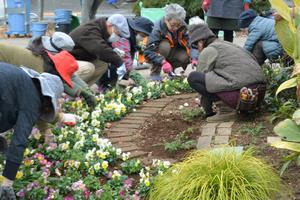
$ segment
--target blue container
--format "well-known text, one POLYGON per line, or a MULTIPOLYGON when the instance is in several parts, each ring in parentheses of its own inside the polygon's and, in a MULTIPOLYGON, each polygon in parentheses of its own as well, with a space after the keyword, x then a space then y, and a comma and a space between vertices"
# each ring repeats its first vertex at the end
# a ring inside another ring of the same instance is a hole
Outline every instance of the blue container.
POLYGON ((26 34, 29 32, 30 12, 30 0, 6 0, 7 4, 7 8, 8 22, 7 20, 8 26, 8 31, 6 34, 10 35, 11 34, 26 34))
POLYGON ((8 15, 9 32, 11 34, 26 34, 25 25, 24 26, 25 22, 25 15, 23 14, 12 14, 8 15))
POLYGON ((58 24, 71 24, 72 18, 72 12, 71 10, 61 9, 57 9, 54 11, 55 15, 55 23, 58 24))
POLYGON ((31 27, 32 37, 37 37, 45 35, 46 32, 48 27, 48 23, 46 22, 34 22, 31 27))

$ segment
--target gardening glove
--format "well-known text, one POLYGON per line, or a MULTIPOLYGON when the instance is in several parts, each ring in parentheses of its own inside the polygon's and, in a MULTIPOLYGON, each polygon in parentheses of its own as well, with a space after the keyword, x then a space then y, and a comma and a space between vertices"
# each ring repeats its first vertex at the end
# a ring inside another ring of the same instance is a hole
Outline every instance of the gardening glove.
POLYGON ((124 76, 126 74, 126 70, 125 63, 124 63, 119 67, 117 69, 118 80, 121 80, 124 76))
POLYGON ((163 72, 167 74, 170 74, 173 70, 171 65, 168 61, 164 60, 163 59, 162 66, 163 72))
POLYGON ((125 51, 119 49, 117 48, 112 49, 122 58, 126 57, 125 56, 125 51))
POLYGON ((204 0, 202 4, 202 8, 206 13, 208 10, 210 5, 210 1, 212 0, 204 0))
POLYGON ((76 115, 72 114, 63 113, 62 116, 62 123, 69 126, 75 126, 77 121, 77 119, 76 115))
POLYGON ((83 89, 80 94, 81 97, 83 97, 87 104, 91 109, 92 110, 94 110, 95 106, 96 108, 97 102, 96 97, 87 89, 83 89))
POLYGON ((193 70, 196 66, 197 68, 198 62, 198 61, 193 59, 191 62, 191 63, 193 70))
POLYGON ((2 136, 0 136, 0 153, 5 153, 7 149, 8 146, 7 143, 6 139, 2 136))
POLYGON ((2 186, 4 185, 0 186, 0 200, 16 200, 16 196, 12 187, 13 186, 2 186))

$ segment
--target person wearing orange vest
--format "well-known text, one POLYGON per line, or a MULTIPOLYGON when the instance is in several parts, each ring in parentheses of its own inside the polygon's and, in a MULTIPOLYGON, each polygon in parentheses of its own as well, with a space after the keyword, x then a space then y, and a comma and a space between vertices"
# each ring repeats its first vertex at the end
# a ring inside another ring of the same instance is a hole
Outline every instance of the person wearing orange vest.
POLYGON ((183 67, 181 68, 185 69, 190 62, 190 50, 188 44, 187 26, 185 22, 186 12, 183 7, 177 4, 169 4, 165 9, 166 15, 159 21, 155 23, 153 30, 149 38, 147 46, 144 52, 146 59, 154 65, 151 70, 151 74, 150 79, 157 81, 161 80, 160 72, 163 68, 163 72, 168 74, 172 73, 175 68, 183 67))

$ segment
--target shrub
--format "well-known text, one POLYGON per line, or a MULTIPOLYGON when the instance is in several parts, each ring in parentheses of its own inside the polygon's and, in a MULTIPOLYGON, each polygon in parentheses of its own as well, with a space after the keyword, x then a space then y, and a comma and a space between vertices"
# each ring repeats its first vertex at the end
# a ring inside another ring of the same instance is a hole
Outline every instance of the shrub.
POLYGON ((252 150, 248 150, 242 154, 232 151, 220 149, 221 151, 216 150, 208 151, 197 151, 191 154, 186 160, 171 167, 165 174, 158 176, 154 182, 154 186, 150 193, 150 200, 184 200, 197 199, 224 200, 228 199, 235 200, 266 200, 275 199, 286 189, 281 183, 280 177, 275 173, 273 169, 262 161, 252 156, 252 150))

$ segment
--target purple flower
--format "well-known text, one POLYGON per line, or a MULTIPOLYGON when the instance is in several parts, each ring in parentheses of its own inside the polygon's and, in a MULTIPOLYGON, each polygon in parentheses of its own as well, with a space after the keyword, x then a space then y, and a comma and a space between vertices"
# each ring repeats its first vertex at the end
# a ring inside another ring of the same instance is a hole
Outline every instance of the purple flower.
POLYGON ((20 191, 16 193, 17 196, 22 198, 23 197, 25 196, 25 191, 26 190, 22 189, 20 191))
POLYGON ((64 200, 74 200, 73 196, 69 195, 65 197, 64 196, 64 200))
POLYGON ((121 189, 123 190, 120 190, 119 195, 120 197, 124 197, 125 195, 125 190, 121 189))

